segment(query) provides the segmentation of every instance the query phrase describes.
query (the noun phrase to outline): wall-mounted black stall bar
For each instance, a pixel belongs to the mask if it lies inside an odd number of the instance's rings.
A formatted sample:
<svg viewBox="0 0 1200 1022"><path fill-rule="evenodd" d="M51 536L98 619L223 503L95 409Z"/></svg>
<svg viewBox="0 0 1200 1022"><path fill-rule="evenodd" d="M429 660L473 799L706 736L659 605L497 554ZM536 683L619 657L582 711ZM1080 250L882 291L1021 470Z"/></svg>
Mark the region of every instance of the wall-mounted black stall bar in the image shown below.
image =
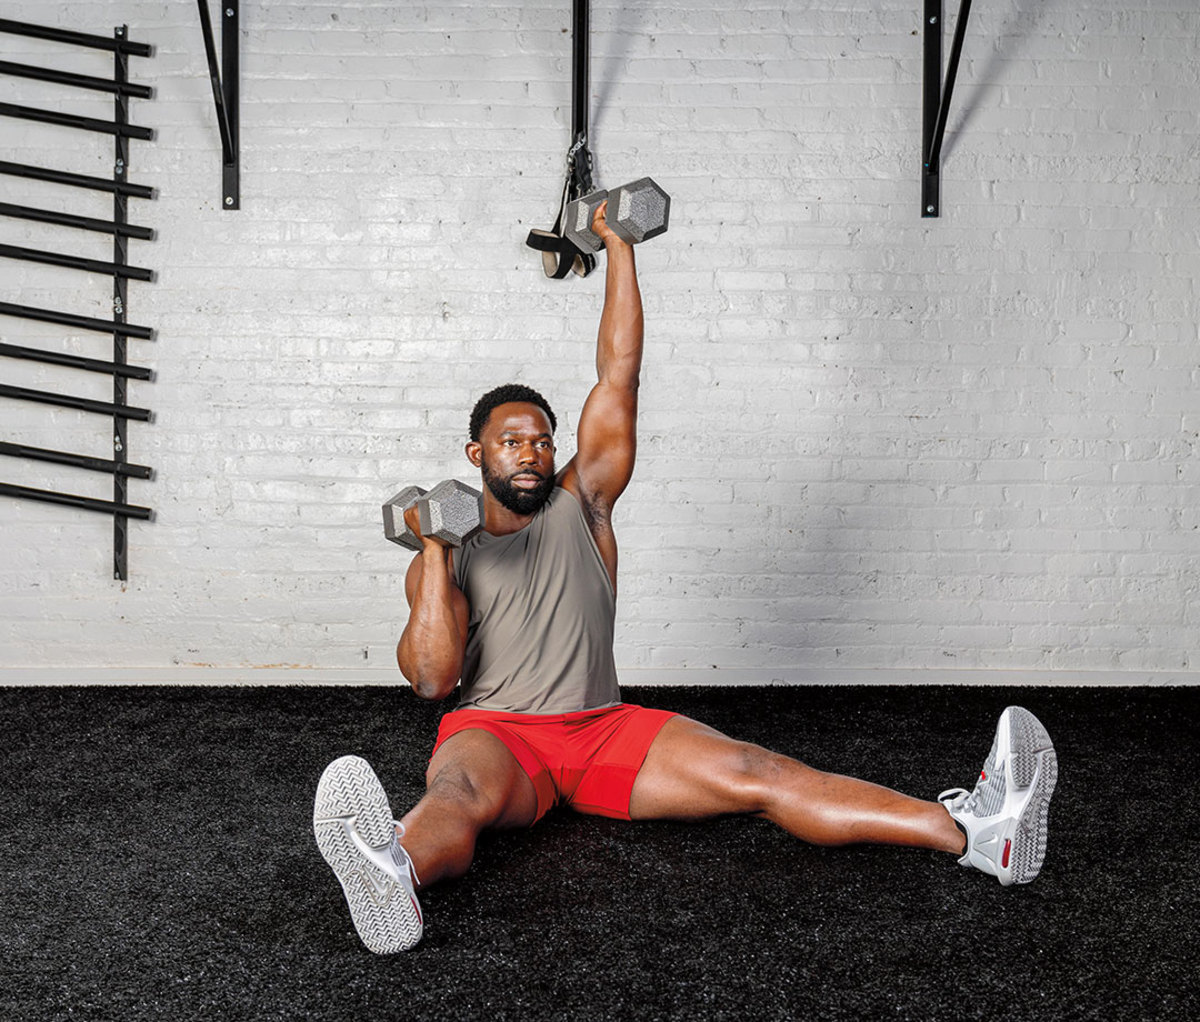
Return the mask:
<svg viewBox="0 0 1200 1022"><path fill-rule="evenodd" d="M129 224L120 224L110 221L80 216L63 212L0 202L0 215L69 227L101 233L118 234L142 240L153 240L154 232L150 228Z"/></svg>
<svg viewBox="0 0 1200 1022"><path fill-rule="evenodd" d="M101 133L130 137L148 141L154 138L153 130L115 121L109 121L54 111L8 103L0 103L0 116L5 116Z"/></svg>
<svg viewBox="0 0 1200 1022"><path fill-rule="evenodd" d="M21 359L64 366L111 375L120 375L131 379L146 380L154 379L152 371L146 367L94 359L69 353L37 349L0 342L0 355Z"/></svg>
<svg viewBox="0 0 1200 1022"><path fill-rule="evenodd" d="M0 441L0 455L4 455L73 466L97 472L114 473L146 479L150 479L154 473L150 467L71 453Z"/></svg>
<svg viewBox="0 0 1200 1022"><path fill-rule="evenodd" d="M5 161L0 161L0 174L20 177L95 190L106 191L135 198L150 199L156 198L153 187L128 183L117 179L108 179ZM120 168L122 174L125 168Z"/></svg>
<svg viewBox="0 0 1200 1022"><path fill-rule="evenodd" d="M114 119L110 121L0 101L0 116L111 135L114 139L113 177L108 179L0 160L0 174L112 193L114 214L111 221L13 203L0 203L0 216L112 235L112 261L98 260L0 242L0 257L111 276L113 284L113 319L106 320L0 300L0 315L107 333L112 341L112 361L0 342L0 355L111 375L113 400L108 402L31 388L0 385L0 398L54 405L112 417L112 460L0 440L0 454L112 474L113 501L1 482L0 495L64 505L111 514L114 522L114 577L127 579L128 519L151 519L152 510L128 502L128 478L151 479L150 467L130 464L127 458L127 420L151 421L151 410L128 405L127 380L151 380L151 370L127 362L127 343L130 338L151 340L152 328L127 323L128 280L153 281L154 271L128 264L128 239L152 240L153 230L128 223L128 198L154 198L153 188L127 183L130 139L153 140L153 130L129 123L129 99L151 99L154 90L128 81L128 57L152 55L150 45L128 41L126 27L116 27L112 38L0 18L0 32L110 51L114 56L114 71L111 80L9 61L0 61L0 74L112 94L114 101Z"/></svg>
<svg viewBox="0 0 1200 1022"><path fill-rule="evenodd" d="M112 502L76 495L5 483L0 483L0 495L65 505L84 509L112 514L118 519L123 517L147 520L152 518L154 512L150 508L116 502Z"/></svg>
<svg viewBox="0 0 1200 1022"><path fill-rule="evenodd" d="M154 48L148 44L133 42L127 39L123 28L112 38L50 26L46 26L6 19L0 19L0 33L36 38L87 48L97 49L143 57L152 57Z"/></svg>
<svg viewBox="0 0 1200 1022"><path fill-rule="evenodd" d="M104 333L117 334L138 339L152 340L154 335L152 328L121 322L110 321L5 302L0 302L0 314L79 328Z"/></svg>
<svg viewBox="0 0 1200 1022"><path fill-rule="evenodd" d="M0 384L0 396L16 400L23 400L69 408L100 414L110 415L114 418L150 421L153 413L148 409L133 407L123 404L103 402L82 397L4 384Z"/></svg>
<svg viewBox="0 0 1200 1022"><path fill-rule="evenodd" d="M149 99L153 97L153 88L133 83L119 83L111 80L52 69L6 61L0 61L0 73L26 78L116 94L120 93L134 98Z"/></svg>
<svg viewBox="0 0 1200 1022"><path fill-rule="evenodd" d="M0 257L9 258L80 270L93 273L123 277L148 282L154 281L154 272L149 269L67 255L43 250L28 249L23 247L0 244Z"/></svg>

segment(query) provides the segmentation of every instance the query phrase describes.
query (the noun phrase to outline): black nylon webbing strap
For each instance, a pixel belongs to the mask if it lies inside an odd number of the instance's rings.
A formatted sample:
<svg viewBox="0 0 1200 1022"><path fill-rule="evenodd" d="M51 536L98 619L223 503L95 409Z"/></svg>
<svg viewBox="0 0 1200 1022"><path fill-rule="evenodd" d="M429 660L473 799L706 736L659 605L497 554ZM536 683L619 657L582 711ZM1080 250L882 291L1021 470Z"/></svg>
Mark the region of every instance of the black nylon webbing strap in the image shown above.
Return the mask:
<svg viewBox="0 0 1200 1022"><path fill-rule="evenodd" d="M582 257L578 251L570 242L553 232L533 228L527 237L526 245L541 252L544 271L549 278L556 279L564 278ZM586 275L586 270L580 275Z"/></svg>
<svg viewBox="0 0 1200 1022"><path fill-rule="evenodd" d="M568 171L554 228L550 231L535 229L530 231L526 242L527 246L541 252L544 271L551 279L564 279L572 269L584 278L596 268L596 258L594 254L580 251L574 244L562 235L567 206L576 199L594 190L591 173L591 155L584 140L577 140L568 155Z"/></svg>

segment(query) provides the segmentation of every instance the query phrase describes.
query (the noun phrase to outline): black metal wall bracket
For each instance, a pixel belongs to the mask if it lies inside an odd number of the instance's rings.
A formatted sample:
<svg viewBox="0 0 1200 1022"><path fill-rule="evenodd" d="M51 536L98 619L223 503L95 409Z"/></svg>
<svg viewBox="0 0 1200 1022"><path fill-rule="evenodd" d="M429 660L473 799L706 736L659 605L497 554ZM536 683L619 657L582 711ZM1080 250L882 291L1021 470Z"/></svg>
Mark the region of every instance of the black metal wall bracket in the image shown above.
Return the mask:
<svg viewBox="0 0 1200 1022"><path fill-rule="evenodd" d="M207 0L197 0L212 90L222 145L222 209L233 210L240 209L239 88L239 0L221 0L219 5L222 27L221 66L219 70L211 20Z"/></svg>
<svg viewBox="0 0 1200 1022"><path fill-rule="evenodd" d="M921 216L927 218L940 216L940 172L941 154L949 108L957 74L966 27L970 16L971 0L960 0L960 7L944 83L942 76L942 45L943 33L942 0L924 0L924 61Z"/></svg>

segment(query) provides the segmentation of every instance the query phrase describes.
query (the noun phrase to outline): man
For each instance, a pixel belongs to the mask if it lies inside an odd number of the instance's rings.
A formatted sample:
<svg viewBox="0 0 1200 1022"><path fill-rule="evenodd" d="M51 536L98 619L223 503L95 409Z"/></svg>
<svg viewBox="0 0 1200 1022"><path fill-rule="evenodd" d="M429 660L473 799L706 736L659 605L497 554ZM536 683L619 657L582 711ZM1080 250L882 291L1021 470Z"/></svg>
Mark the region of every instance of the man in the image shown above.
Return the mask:
<svg viewBox="0 0 1200 1022"><path fill-rule="evenodd" d="M578 423L577 453L560 471L554 466L556 417L540 393L512 384L484 395L472 414L467 456L484 481L484 529L457 550L426 536L405 577L410 616L396 650L400 669L421 699L442 700L461 683L460 708L444 716L426 776L427 793L398 823L369 764L352 755L329 764L318 785L313 824L319 847L341 882L358 934L371 951L388 953L413 947L423 932L417 890L468 870L479 834L490 828L528 827L555 804L617 818L694 820L735 813L766 817L805 841L825 845L872 842L943 850L1009 884L1032 881L1044 859L1048 808L1056 778L1056 757L1046 730L1027 709L1006 709L974 792L954 788L928 803L855 778L827 774L752 744L736 741L684 716L622 704L612 654L618 558L611 514L634 469L643 318L633 250L608 228L602 205L592 225L607 249L606 294L597 343L597 382L587 398ZM419 518L411 508L405 522L420 536Z"/></svg>

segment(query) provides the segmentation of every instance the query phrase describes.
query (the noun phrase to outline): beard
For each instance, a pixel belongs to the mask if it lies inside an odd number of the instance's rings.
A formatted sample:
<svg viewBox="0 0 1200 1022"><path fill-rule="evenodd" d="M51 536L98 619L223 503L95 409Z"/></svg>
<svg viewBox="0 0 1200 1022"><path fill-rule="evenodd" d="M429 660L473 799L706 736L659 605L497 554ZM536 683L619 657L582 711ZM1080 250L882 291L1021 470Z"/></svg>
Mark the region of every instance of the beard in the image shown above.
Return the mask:
<svg viewBox="0 0 1200 1022"><path fill-rule="evenodd" d="M540 509L548 500L555 486L555 478L553 474L540 478L538 485L531 489L518 488L512 485L510 479L493 472L485 460L482 465L483 480L492 494L501 505L513 513L524 516L531 515ZM529 470L525 470L522 474L532 474Z"/></svg>

